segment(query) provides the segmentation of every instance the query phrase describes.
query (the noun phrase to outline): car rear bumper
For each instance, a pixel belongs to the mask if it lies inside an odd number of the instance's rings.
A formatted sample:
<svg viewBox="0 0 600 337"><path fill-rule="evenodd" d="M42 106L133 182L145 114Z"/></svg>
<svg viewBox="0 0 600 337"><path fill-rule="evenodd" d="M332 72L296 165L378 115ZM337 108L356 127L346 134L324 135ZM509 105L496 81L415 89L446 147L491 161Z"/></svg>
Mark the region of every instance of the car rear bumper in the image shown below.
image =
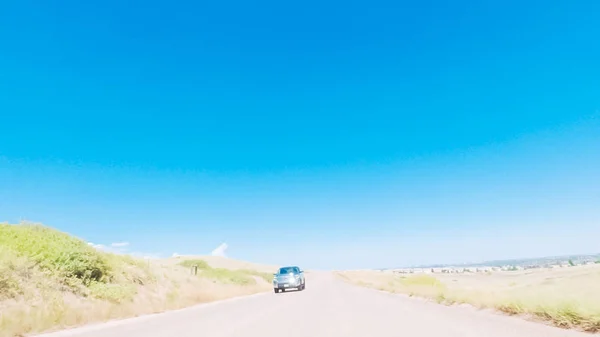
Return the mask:
<svg viewBox="0 0 600 337"><path fill-rule="evenodd" d="M302 286L303 282L299 281L301 282L289 282L273 283L274 290L275 289L290 289L299 288Z"/></svg>

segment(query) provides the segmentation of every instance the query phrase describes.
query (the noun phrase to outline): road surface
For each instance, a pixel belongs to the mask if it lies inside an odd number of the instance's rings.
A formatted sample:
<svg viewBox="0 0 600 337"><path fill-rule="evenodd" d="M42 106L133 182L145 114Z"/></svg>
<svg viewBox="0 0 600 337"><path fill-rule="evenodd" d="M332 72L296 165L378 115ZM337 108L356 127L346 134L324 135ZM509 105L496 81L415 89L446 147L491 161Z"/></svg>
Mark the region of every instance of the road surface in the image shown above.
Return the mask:
<svg viewBox="0 0 600 337"><path fill-rule="evenodd" d="M307 289L301 292L267 293L165 313L42 335L46 337L193 337L351 337L391 336L436 337L561 337L591 336L585 333L564 330L520 319L462 307L450 307L346 284L328 273L312 273L307 275Z"/></svg>

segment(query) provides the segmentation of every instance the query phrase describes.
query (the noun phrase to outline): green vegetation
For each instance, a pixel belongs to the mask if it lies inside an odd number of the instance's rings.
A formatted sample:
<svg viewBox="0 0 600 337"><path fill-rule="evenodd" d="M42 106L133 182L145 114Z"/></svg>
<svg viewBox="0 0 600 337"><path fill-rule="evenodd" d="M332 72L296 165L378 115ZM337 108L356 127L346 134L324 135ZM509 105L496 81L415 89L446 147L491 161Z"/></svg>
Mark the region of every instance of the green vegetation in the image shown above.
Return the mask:
<svg viewBox="0 0 600 337"><path fill-rule="evenodd" d="M570 259L569 258L568 262L570 266L575 266L574 262Z"/></svg>
<svg viewBox="0 0 600 337"><path fill-rule="evenodd" d="M243 285L256 284L255 275L270 283L272 279L272 274L244 269L234 270L210 267L206 261L199 259L189 259L181 262L179 265L190 268L194 266L198 267L199 276L208 278L219 282L231 284Z"/></svg>
<svg viewBox="0 0 600 337"><path fill-rule="evenodd" d="M117 301L127 298L131 298L135 293L134 283L141 284L154 281L144 264L130 257L101 252L90 246L82 240L51 228L34 224L26 224L18 225L0 224L0 246L2 250L0 257L1 264L6 266L0 272L0 297L9 298L19 294L17 281L23 272L35 270L41 272L47 277L60 281L60 284L74 293L89 296Z"/></svg>
<svg viewBox="0 0 600 337"><path fill-rule="evenodd" d="M0 246L12 251L31 260L34 264L44 270L69 278L79 279L86 284L92 281L106 281L110 276L112 269L107 258L82 241L57 231L45 227L34 225L23 225L17 226L5 224L0 224Z"/></svg>
<svg viewBox="0 0 600 337"><path fill-rule="evenodd" d="M97 322L181 308L199 303L270 290L270 284L257 281L256 276L264 277L263 273L247 270L232 270L212 268L203 261L183 261L183 267L196 263L201 271L197 277L190 275L189 270L175 264L170 260L142 261L127 255L120 255L99 251L82 240L51 228L36 224L23 223L18 225L0 224L0 337L10 337Z"/></svg>
<svg viewBox="0 0 600 337"><path fill-rule="evenodd" d="M130 257L106 253L97 250L82 240L51 228L36 224L23 223L19 225L0 224L0 307L4 307L0 316L0 336L9 336L32 331L41 331L50 327L63 324L74 324L88 320L94 320L95 311L79 311L70 305L84 302L113 305L131 301L137 294L139 284L152 284L156 280L146 265ZM115 313L109 312L104 314L114 318ZM4 305L4 303L13 303L17 305Z"/></svg>

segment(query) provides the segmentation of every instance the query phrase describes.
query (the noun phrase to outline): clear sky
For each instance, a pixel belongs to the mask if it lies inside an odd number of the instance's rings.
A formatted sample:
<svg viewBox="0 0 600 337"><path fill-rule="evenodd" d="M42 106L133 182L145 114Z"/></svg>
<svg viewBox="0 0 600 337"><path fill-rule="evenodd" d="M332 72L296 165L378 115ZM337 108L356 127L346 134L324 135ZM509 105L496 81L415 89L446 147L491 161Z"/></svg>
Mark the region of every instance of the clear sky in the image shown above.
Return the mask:
<svg viewBox="0 0 600 337"><path fill-rule="evenodd" d="M20 218L47 224L94 242L132 253L166 256L173 254L207 254L224 242L227 256L251 261L319 268L391 267L423 263L469 262L489 259L600 252L600 2L591 1L303 1L34 1L20 0L0 3L0 221L17 222Z"/></svg>

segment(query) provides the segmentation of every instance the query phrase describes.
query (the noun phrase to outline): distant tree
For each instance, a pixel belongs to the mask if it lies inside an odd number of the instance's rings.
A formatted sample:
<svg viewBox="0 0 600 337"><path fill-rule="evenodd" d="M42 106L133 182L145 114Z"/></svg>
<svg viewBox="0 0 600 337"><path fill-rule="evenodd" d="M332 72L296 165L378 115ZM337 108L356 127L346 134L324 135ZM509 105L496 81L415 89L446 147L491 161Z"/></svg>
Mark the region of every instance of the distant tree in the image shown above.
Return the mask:
<svg viewBox="0 0 600 337"><path fill-rule="evenodd" d="M570 258L568 262L570 266L575 266L574 262L573 262Z"/></svg>

